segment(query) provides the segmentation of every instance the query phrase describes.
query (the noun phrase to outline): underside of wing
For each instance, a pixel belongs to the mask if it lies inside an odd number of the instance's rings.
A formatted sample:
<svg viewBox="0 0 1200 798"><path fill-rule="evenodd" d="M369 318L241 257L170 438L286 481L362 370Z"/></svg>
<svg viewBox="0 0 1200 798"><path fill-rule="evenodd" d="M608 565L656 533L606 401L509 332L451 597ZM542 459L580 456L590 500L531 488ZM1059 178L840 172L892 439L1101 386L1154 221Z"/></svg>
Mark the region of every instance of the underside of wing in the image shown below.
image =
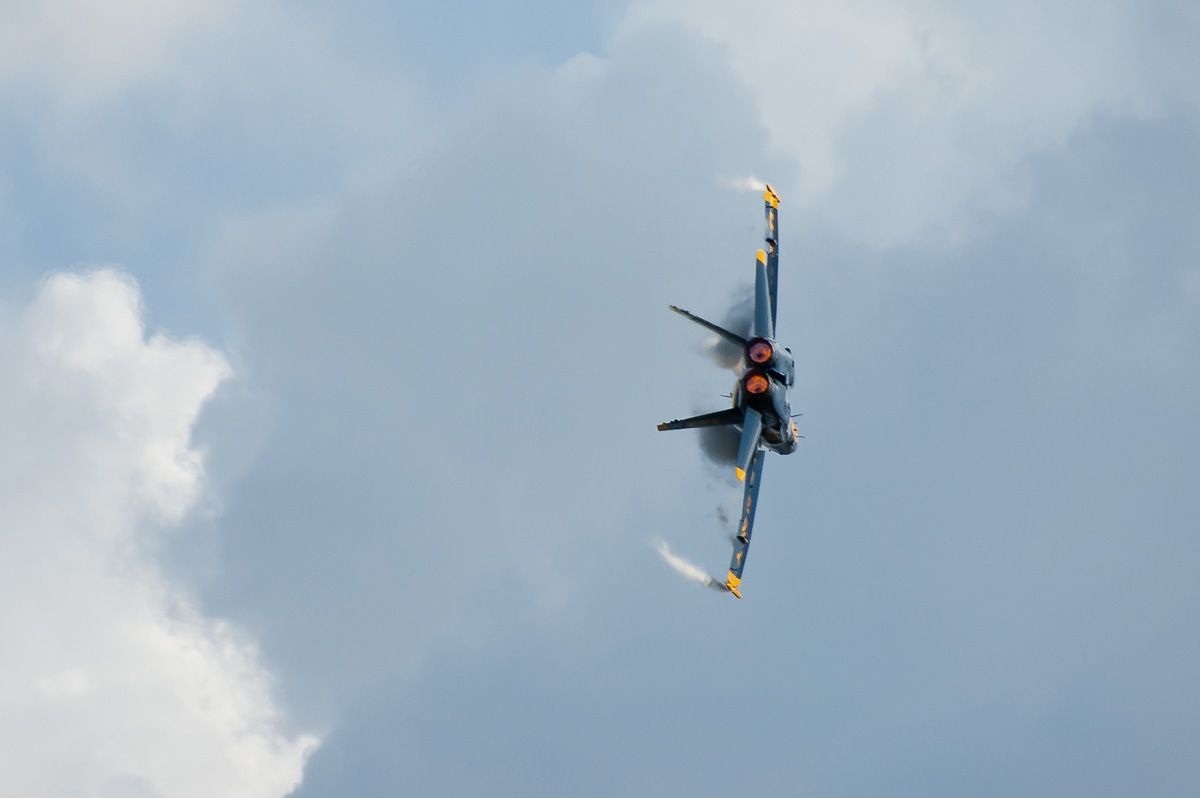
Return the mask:
<svg viewBox="0 0 1200 798"><path fill-rule="evenodd" d="M746 473L743 505L736 535L733 542L733 552L726 584L727 589L741 599L739 588L751 537L766 451L757 450Z"/></svg>
<svg viewBox="0 0 1200 798"><path fill-rule="evenodd" d="M771 321L773 329L776 323L778 286L778 212L779 197L768 184L764 195L765 203L766 225L765 240L767 248L765 268L770 300Z"/></svg>

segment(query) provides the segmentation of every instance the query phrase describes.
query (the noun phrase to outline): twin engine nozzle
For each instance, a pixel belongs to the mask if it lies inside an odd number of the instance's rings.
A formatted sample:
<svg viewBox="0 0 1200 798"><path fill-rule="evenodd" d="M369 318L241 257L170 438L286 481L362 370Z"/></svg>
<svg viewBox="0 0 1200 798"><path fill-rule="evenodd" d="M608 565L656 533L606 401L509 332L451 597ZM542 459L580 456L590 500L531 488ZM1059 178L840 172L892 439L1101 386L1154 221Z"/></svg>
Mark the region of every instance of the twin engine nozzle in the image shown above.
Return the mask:
<svg viewBox="0 0 1200 798"><path fill-rule="evenodd" d="M743 383L747 392L754 395L760 395L766 393L770 388L770 381L765 372L774 359L775 351L771 342L761 337L756 337L747 342L745 350L745 355L747 362L751 367L744 376Z"/></svg>

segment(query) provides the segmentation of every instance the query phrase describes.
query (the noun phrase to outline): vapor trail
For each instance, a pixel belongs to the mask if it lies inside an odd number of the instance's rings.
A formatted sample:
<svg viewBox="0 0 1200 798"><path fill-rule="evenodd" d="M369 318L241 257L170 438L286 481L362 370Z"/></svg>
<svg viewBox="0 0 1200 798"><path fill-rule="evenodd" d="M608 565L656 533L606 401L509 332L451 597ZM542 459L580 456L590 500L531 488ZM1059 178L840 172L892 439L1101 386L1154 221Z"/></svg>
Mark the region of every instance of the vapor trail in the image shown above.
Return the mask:
<svg viewBox="0 0 1200 798"><path fill-rule="evenodd" d="M721 473L731 477L732 470L725 467L735 465L741 435L737 428L728 426L700 428L697 435L702 452L707 459L721 468ZM741 284L734 287L730 295L728 308L721 323L728 330L744 337L750 337L753 314L753 293L750 284ZM702 352L720 367L739 372L742 359L742 350L717 335L703 344ZM696 412L707 412L711 407L697 408Z"/></svg>
<svg viewBox="0 0 1200 798"><path fill-rule="evenodd" d="M746 338L750 337L754 308L753 286L747 282L736 286L731 291L728 308L721 325L731 332ZM742 358L742 352L739 347L718 336L714 336L702 343L702 352L720 366L737 372Z"/></svg>
<svg viewBox="0 0 1200 798"><path fill-rule="evenodd" d="M766 183L752 175L744 178L734 178L723 181L724 187L737 191L746 192L763 192L766 188Z"/></svg>
<svg viewBox="0 0 1200 798"><path fill-rule="evenodd" d="M698 566L672 553L665 541L660 538L656 538L653 544L666 563L674 570L681 575L704 586L724 592L728 590L724 584L707 573Z"/></svg>

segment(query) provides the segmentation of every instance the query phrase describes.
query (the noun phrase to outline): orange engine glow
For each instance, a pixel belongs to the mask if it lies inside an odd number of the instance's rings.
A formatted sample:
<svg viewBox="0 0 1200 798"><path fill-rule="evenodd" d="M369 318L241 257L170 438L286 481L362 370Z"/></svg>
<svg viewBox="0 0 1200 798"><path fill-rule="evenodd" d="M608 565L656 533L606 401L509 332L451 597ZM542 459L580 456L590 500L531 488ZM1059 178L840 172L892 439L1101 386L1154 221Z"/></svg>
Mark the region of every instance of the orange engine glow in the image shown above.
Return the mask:
<svg viewBox="0 0 1200 798"><path fill-rule="evenodd" d="M749 359L755 363L760 364L766 364L772 357L773 353L773 349L769 343L759 340L751 343L747 350Z"/></svg>
<svg viewBox="0 0 1200 798"><path fill-rule="evenodd" d="M769 386L768 380L763 374L755 373L749 376L745 382L745 387L748 392L756 395L761 394L767 391Z"/></svg>

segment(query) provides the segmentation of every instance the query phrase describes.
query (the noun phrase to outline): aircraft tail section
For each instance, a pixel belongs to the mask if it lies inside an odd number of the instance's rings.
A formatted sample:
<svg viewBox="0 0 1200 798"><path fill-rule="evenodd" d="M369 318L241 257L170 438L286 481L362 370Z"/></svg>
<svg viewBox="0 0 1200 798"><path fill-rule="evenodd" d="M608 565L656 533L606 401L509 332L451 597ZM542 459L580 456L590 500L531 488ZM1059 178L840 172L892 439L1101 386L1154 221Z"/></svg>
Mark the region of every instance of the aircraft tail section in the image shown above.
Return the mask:
<svg viewBox="0 0 1200 798"><path fill-rule="evenodd" d="M750 467L752 459L757 452L762 430L762 416L757 410L747 407L744 411L743 428L738 451L736 471L739 480L744 482L746 474Z"/></svg>
<svg viewBox="0 0 1200 798"><path fill-rule="evenodd" d="M774 317L773 305L767 272L767 255L760 249L757 254L754 307L753 332L755 336L770 339L774 338Z"/></svg>
<svg viewBox="0 0 1200 798"><path fill-rule="evenodd" d="M743 418L743 411L739 408L730 408L725 410L704 414L683 419L678 419L662 423L656 427L660 431L700 428L718 426L742 424Z"/></svg>

